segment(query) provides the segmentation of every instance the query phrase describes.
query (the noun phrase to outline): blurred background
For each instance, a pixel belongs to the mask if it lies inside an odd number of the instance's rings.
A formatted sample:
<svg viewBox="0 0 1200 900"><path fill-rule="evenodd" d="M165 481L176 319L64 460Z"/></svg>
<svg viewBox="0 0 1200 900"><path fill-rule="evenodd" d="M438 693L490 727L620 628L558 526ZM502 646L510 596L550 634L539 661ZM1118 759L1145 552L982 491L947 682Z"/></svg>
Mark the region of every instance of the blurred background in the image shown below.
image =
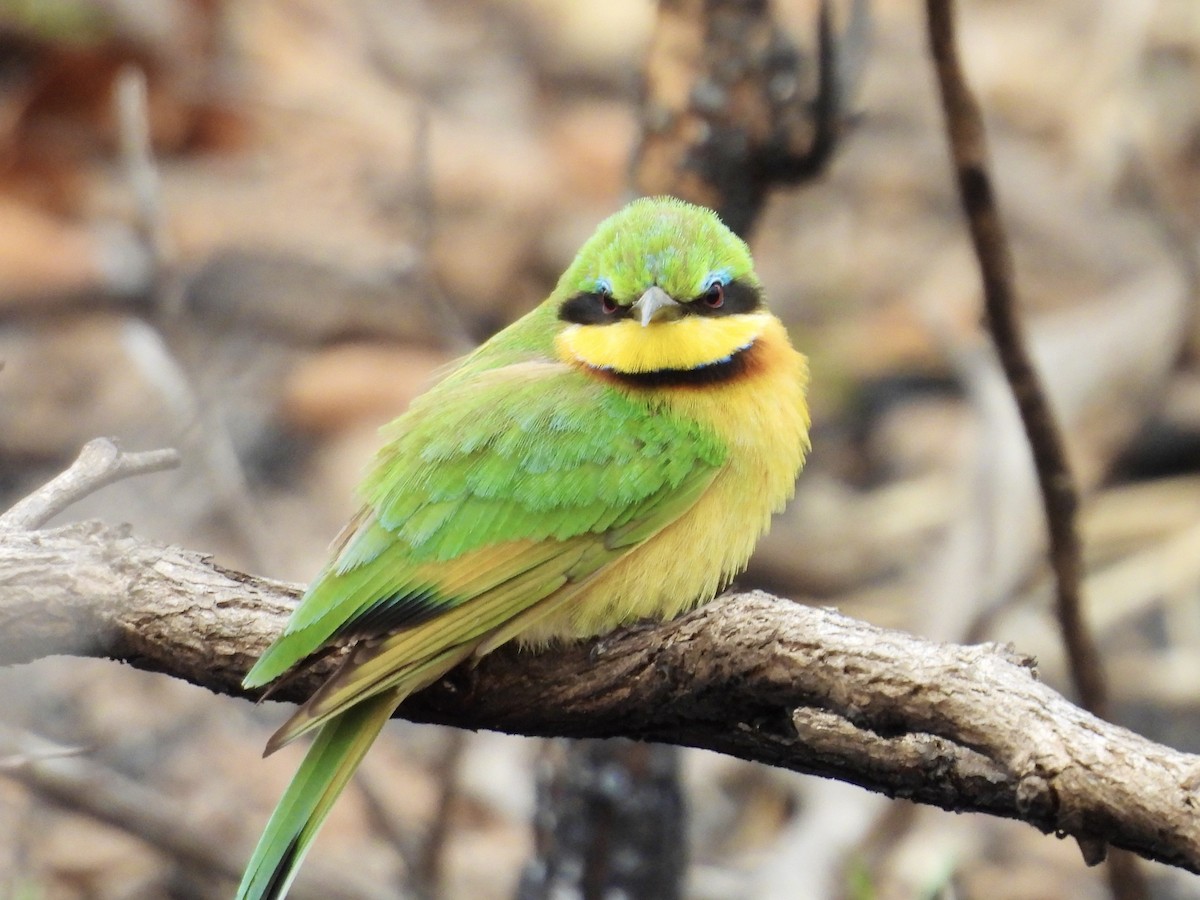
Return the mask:
<svg viewBox="0 0 1200 900"><path fill-rule="evenodd" d="M139 535L213 553L222 564L300 582L312 576L354 503L353 487L377 443L376 428L399 413L443 365L538 303L598 221L625 202L639 129L639 79L657 13L650 0L93 0L0 0L0 509L63 469L90 437L115 435L126 449L179 448L182 468L110 486L60 517L130 522ZM1018 288L1035 354L1065 428L1082 492L1088 613L1111 676L1116 720L1161 742L1200 752L1200 337L1194 315L1200 247L1200 8L1194 0L968 0L961 4L961 52L986 114L999 200L1016 252ZM828 169L806 185L773 192L750 241L772 304L813 364L814 450L793 502L739 582L945 641L1005 641L1039 658L1042 678L1069 695L1043 558L1042 519L1021 428L980 326L980 285L953 188L919 3L876 0L850 115ZM682 757L688 851L686 898L1106 897L1102 875L1084 868L1077 847L1016 823L912 807L844 786L689 750ZM311 857L308 896L512 897L532 855L536 776L563 753L555 743L392 723L335 811ZM287 710L245 703L100 660L54 659L0 672L0 727L82 750L96 798L136 789L234 859L245 859L303 748L260 760L262 744ZM222 898L233 885L198 856L166 851L131 818L38 786L11 765L0 770L0 896L28 898ZM815 3L777 0L774 11L803 55L815 52ZM1200 897L1200 878L1150 866L1156 897ZM319 887L320 872L346 875L338 890Z"/></svg>

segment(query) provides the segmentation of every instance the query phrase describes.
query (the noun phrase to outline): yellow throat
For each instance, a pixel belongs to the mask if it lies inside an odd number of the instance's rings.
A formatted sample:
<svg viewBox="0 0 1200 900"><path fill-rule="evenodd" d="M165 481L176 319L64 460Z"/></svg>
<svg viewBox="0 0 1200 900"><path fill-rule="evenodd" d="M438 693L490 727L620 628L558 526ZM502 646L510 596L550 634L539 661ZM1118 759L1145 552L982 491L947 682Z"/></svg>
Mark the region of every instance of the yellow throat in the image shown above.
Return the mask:
<svg viewBox="0 0 1200 900"><path fill-rule="evenodd" d="M765 311L712 318L689 316L643 326L639 321L629 319L602 325L568 325L556 337L556 351L564 361L581 363L592 368L627 374L636 374L668 370L690 370L727 361L738 352L751 346L774 317Z"/></svg>

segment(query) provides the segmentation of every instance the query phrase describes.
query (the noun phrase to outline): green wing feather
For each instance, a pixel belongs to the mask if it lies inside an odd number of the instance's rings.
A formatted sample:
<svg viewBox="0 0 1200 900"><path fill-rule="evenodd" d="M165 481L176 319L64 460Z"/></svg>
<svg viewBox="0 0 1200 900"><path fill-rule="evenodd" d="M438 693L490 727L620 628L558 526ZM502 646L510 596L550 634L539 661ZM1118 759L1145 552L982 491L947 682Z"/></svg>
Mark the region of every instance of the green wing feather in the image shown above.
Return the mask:
<svg viewBox="0 0 1200 900"><path fill-rule="evenodd" d="M268 753L311 729L321 730L261 838L238 898L282 897L323 819L385 721L400 702L468 657L490 651L548 613L571 601L596 572L669 524L695 503L724 463L728 450L715 436L554 363L521 363L451 378L421 398L388 429L389 442L379 454L363 486L364 511L346 530L337 556L308 589L284 631L245 678L246 686L265 685L335 640L357 641L341 669L270 739Z"/></svg>
<svg viewBox="0 0 1200 900"><path fill-rule="evenodd" d="M340 553L308 590L283 633L244 679L248 687L265 685L333 640L385 633L440 616L468 600L475 606L493 590L532 570L553 572L552 560L581 552L575 540L583 537L610 550L624 549L650 536L684 511L723 464L728 450L719 439L696 425L640 405L638 401L559 364L528 362L453 380L431 391L385 431L390 440L379 454L363 486L364 512L346 536ZM512 603L530 605L546 595L537 591ZM612 554L589 555L601 566ZM573 580L590 573L574 570Z"/></svg>

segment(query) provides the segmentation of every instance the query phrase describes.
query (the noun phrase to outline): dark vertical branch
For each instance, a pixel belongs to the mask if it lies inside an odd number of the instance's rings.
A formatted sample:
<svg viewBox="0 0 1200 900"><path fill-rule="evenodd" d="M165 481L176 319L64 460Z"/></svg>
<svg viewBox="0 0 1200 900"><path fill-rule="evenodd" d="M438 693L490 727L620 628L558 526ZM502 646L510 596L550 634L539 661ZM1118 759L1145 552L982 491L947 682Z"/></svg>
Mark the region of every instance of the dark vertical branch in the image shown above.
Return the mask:
<svg viewBox="0 0 1200 900"><path fill-rule="evenodd" d="M564 760L548 764L539 780L536 831L538 850L535 860L525 869L517 894L518 900L548 900L555 897L589 900L620 896L636 900L675 900L681 896L686 861L683 802L678 779L679 759L678 748L619 739L574 741L566 745Z"/></svg>
<svg viewBox="0 0 1200 900"><path fill-rule="evenodd" d="M989 175L986 143L980 110L964 80L956 50L952 0L927 0L929 34L959 191L982 276L986 319L1002 366L1014 394L1031 447L1048 523L1051 559L1057 586L1057 610L1072 674L1083 706L1101 716L1107 708L1107 691L1097 649L1085 625L1081 607L1081 549L1075 522L1078 500L1060 432L1026 347L1016 307L1012 258L1006 234L1000 220Z"/></svg>
<svg viewBox="0 0 1200 900"><path fill-rule="evenodd" d="M997 208L988 167L987 146L980 109L966 83L957 52L953 0L926 0L928 31L960 197L982 276L986 319L1004 372L1013 392L1031 448L1048 525L1051 562L1056 582L1056 609L1072 677L1083 706L1097 715L1106 716L1108 703L1106 682L1097 648L1085 622L1082 607L1082 554L1076 523L1078 499L1062 436L1027 349L1017 311L1011 250ZM1113 853L1107 873L1114 896L1128 900L1149 896L1143 875L1135 860L1119 851ZM1106 847L1081 840L1080 847L1090 865L1104 860Z"/></svg>
<svg viewBox="0 0 1200 900"><path fill-rule="evenodd" d="M777 185L802 183L820 175L831 158L844 125L844 107L865 50L868 23L864 0L856 0L845 40L834 34L828 0L819 6L815 68L776 23L767 0L660 0L657 20L645 66L645 84L641 110L642 138L635 154L632 179L639 194L670 194L713 208L732 229L744 237L751 230L769 190Z"/></svg>

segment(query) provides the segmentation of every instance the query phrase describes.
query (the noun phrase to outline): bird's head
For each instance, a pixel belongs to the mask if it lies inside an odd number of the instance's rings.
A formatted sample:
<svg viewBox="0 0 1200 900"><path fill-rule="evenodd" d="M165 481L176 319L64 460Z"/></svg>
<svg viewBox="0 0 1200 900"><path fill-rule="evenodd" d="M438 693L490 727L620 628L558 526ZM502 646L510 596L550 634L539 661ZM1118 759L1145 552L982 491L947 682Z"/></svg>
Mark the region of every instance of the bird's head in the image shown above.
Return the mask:
<svg viewBox="0 0 1200 900"><path fill-rule="evenodd" d="M751 347L773 317L765 310L748 248L712 211L671 198L648 198L635 201L600 224L560 280L552 297L562 326L555 341L558 353L566 360L621 375L646 376L666 372L682 373L726 364Z"/></svg>

